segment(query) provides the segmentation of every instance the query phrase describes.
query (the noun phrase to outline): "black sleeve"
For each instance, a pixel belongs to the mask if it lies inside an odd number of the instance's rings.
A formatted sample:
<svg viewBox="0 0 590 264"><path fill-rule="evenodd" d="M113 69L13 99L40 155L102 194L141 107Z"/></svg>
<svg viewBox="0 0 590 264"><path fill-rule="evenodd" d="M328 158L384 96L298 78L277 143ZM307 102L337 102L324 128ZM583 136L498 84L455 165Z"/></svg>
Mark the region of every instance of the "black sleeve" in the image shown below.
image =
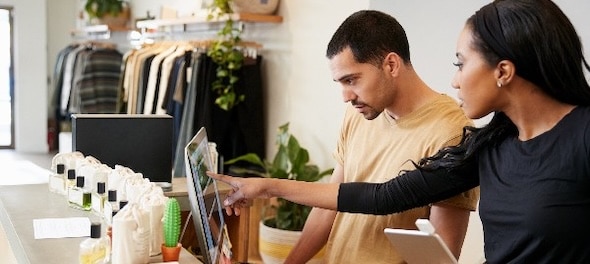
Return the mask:
<svg viewBox="0 0 590 264"><path fill-rule="evenodd" d="M471 164L463 165L450 171L443 169L432 171L428 171L417 169L406 173L384 183L373 183L353 182L341 184L339 189L337 210L342 212L359 213L381 215L395 213L426 205L446 199L475 187L479 185L478 171L476 162L471 162Z"/></svg>

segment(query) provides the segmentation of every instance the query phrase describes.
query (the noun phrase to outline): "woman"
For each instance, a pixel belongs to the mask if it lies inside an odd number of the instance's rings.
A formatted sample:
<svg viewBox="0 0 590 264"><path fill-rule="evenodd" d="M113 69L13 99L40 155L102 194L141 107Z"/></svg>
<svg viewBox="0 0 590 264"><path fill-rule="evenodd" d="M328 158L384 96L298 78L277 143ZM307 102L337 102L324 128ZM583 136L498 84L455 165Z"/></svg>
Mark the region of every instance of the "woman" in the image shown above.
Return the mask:
<svg viewBox="0 0 590 264"><path fill-rule="evenodd" d="M463 140L458 146L442 149L437 155L420 160L416 169L383 184L351 183L337 185L263 179L242 179L216 175L210 175L232 185L235 192L227 198L226 205L241 204L255 197L281 197L300 203L347 212L377 214L388 214L438 201L480 185L480 214L484 230L485 253L488 263L590 263L590 225L590 139L590 88L584 76L584 69L590 72L577 33L567 17L554 3L548 0L497 0L483 7L468 19L457 43L457 72L453 81L465 113L471 118L480 118L492 112L496 113L490 123L480 129L467 128Z"/></svg>

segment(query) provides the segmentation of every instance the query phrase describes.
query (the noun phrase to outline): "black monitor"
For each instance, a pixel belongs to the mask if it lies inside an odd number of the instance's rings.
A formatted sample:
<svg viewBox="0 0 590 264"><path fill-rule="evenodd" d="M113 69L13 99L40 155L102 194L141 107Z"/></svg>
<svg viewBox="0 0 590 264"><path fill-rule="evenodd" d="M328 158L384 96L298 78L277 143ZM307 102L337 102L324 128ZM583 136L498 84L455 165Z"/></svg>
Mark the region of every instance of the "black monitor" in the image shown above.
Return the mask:
<svg viewBox="0 0 590 264"><path fill-rule="evenodd" d="M136 172L141 173L152 182L172 182L173 122L171 115L116 114L72 114L72 151L78 151L87 156L93 156L102 163L114 168L115 165L121 165L129 168Z"/></svg>
<svg viewBox="0 0 590 264"><path fill-rule="evenodd" d="M215 171L214 169L205 128L201 128L188 144L185 148L185 165L187 177L187 188L191 209L192 218L200 247L200 253L203 258L202 261L206 264L229 263L228 260L231 259L231 248L227 234L226 224L223 215L224 211L221 202L217 182L206 175L205 171Z"/></svg>

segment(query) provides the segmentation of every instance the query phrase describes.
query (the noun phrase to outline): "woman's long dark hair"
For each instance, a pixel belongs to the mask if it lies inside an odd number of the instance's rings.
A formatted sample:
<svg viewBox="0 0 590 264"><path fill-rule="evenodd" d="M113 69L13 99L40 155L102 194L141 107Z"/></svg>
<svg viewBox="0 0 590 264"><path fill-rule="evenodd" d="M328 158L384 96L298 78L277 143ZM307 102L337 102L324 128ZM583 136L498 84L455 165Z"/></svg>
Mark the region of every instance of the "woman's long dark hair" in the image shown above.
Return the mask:
<svg viewBox="0 0 590 264"><path fill-rule="evenodd" d="M573 26L565 14L551 0L497 0L483 7L467 20L466 25L472 32L472 47L479 52L489 65L494 66L502 60L508 60L514 63L517 75L531 82L549 96L558 101L568 104L586 106L590 105L590 87L584 75L584 69L590 72L590 67L584 57L581 42ZM482 147L497 145L508 137L517 136L518 132L513 122L503 112L496 112L490 122L482 128L466 127L461 142L456 146L444 148L432 157L422 159L417 165L421 168L427 170L443 168L450 170L463 164L473 162Z"/></svg>

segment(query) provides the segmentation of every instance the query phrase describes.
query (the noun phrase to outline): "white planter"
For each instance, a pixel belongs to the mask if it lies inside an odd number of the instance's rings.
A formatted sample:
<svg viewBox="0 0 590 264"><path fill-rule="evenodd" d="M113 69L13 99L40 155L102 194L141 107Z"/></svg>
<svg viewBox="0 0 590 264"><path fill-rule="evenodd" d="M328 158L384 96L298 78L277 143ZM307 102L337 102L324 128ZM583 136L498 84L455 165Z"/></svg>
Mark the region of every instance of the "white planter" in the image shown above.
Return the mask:
<svg viewBox="0 0 590 264"><path fill-rule="evenodd" d="M259 224L259 252L264 264L282 264L301 235L301 231L290 231L278 229L266 226L262 220ZM324 249L321 249L310 261L306 262L310 264L322 263L322 259L324 254Z"/></svg>

